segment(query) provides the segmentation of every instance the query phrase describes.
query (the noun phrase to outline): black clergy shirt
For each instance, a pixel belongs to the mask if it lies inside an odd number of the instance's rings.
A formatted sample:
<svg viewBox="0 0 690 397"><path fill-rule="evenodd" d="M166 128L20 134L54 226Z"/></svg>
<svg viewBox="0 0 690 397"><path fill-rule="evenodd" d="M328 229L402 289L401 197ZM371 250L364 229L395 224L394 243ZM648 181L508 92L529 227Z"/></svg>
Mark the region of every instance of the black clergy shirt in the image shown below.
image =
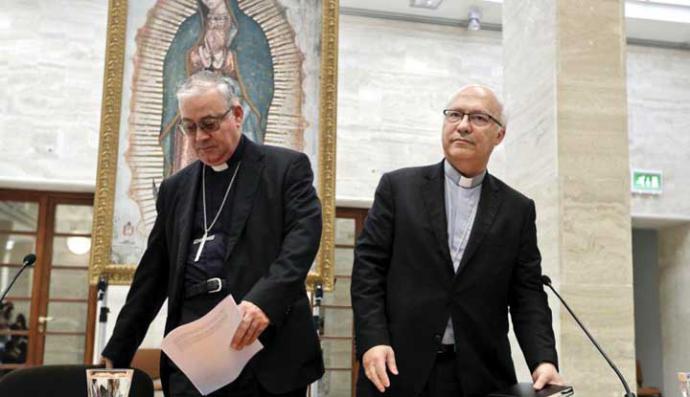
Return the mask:
<svg viewBox="0 0 690 397"><path fill-rule="evenodd" d="M194 222L184 271L185 289L215 277L224 278L226 273L225 267L226 245L232 218L234 197L239 178L235 178L234 184L230 191L217 221L208 232L209 236L215 235L213 240L206 241L198 262L194 261L200 243L194 243L194 240L201 238L204 233L203 196L203 186L200 180L195 205ZM206 224L210 226L219 209L226 191L243 155L246 137L242 135L239 144L231 158L227 161L228 167L222 171L215 171L209 166L205 165L206 205ZM199 317L212 308L218 302L228 294L225 292L199 297L208 303L200 306L196 305ZM195 319L184 315L183 323Z"/></svg>

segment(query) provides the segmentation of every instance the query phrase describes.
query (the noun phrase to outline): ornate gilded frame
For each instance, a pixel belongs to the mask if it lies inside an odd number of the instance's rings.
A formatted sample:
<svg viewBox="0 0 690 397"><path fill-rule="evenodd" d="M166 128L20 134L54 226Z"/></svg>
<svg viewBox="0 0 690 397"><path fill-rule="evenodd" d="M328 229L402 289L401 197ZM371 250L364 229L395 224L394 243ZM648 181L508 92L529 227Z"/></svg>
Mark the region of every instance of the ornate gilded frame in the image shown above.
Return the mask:
<svg viewBox="0 0 690 397"><path fill-rule="evenodd" d="M108 22L104 76L96 189L94 199L93 242L89 270L89 282L93 285L97 283L100 276L105 275L111 284L129 285L136 269L136 264L111 264L111 245L113 233L113 219L116 175L118 166L118 152L125 55L126 28L128 4L127 0L109 0ZM317 256L316 271L311 271L306 282L311 286L321 282L326 291L333 288L334 258L335 186L336 133L337 107L338 21L339 8L338 0L322 0L321 64L320 68L319 129L318 171L319 191L323 212L323 230L320 250Z"/></svg>

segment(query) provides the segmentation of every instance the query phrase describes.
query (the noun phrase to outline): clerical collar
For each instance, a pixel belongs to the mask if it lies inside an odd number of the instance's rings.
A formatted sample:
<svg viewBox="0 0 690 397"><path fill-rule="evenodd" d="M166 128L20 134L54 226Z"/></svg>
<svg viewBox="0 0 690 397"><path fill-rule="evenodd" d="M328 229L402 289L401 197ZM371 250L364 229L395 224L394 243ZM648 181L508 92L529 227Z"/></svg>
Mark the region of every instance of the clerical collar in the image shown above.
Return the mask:
<svg viewBox="0 0 690 397"><path fill-rule="evenodd" d="M470 178L464 176L454 167L446 160L444 160L444 168L445 176L454 184L466 189L473 188L480 185L483 181L486 174L486 169L480 174L474 177Z"/></svg>
<svg viewBox="0 0 690 397"><path fill-rule="evenodd" d="M216 165L210 166L215 172L221 172L227 170L231 166L238 162L242 157L243 152L246 145L245 141L247 138L242 134L241 138L235 151L231 157L224 163Z"/></svg>

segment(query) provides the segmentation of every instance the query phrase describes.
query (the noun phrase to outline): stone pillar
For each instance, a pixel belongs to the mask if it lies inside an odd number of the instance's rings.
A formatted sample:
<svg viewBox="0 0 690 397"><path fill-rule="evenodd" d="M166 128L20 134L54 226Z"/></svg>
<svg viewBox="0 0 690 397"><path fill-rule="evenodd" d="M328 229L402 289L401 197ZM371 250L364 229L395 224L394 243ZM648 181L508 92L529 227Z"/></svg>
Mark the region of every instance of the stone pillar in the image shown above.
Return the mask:
<svg viewBox="0 0 690 397"><path fill-rule="evenodd" d="M661 321L664 395L673 395L679 393L679 386L677 378L677 372L690 372L690 340L688 336L690 332L690 226L686 224L663 229L659 233L659 284Z"/></svg>
<svg viewBox="0 0 690 397"><path fill-rule="evenodd" d="M503 5L504 84L505 101L508 112L508 129L505 144L507 167L506 181L536 201L540 244L543 258L543 268L610 356L619 366L633 391L635 387L635 366L628 145L626 103L625 46L623 0L504 0ZM622 396L623 389L614 374L560 304L552 297L551 301L559 350L561 372L580 396Z"/></svg>

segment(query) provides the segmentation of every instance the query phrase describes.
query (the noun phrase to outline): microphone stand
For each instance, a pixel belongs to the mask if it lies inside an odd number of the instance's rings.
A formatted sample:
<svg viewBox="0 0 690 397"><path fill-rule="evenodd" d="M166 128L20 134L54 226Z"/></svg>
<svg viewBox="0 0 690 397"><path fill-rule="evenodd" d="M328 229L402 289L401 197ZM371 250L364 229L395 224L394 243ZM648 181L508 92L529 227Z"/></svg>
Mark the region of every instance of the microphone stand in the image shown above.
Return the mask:
<svg viewBox="0 0 690 397"><path fill-rule="evenodd" d="M32 266L36 259L36 257L33 253L28 255L23 258L23 265L18 272L17 272L12 280L0 297L0 305L2 304L4 299L18 278L27 267Z"/></svg>
<svg viewBox="0 0 690 397"><path fill-rule="evenodd" d="M94 353L97 358L105 347L106 341L106 329L109 311L107 297L108 281L106 277L102 275L99 279L97 286L98 291L97 295L97 299L100 303L99 317L98 319L99 325L97 347Z"/></svg>
<svg viewBox="0 0 690 397"><path fill-rule="evenodd" d="M321 314L321 307L323 299L324 293L323 286L319 281L314 287L314 305L312 309L313 320L314 326L320 339L323 335L323 330L324 320ZM317 397L319 394L318 385L318 381L314 381L310 386L310 390L309 397Z"/></svg>
<svg viewBox="0 0 690 397"><path fill-rule="evenodd" d="M558 292L554 289L548 276L544 275L543 274L542 279L543 284L550 288L551 290L558 298L579 326L584 332L590 340L619 378L625 390L624 397L636 397L634 393L632 393L624 377L616 366L588 331Z"/></svg>

